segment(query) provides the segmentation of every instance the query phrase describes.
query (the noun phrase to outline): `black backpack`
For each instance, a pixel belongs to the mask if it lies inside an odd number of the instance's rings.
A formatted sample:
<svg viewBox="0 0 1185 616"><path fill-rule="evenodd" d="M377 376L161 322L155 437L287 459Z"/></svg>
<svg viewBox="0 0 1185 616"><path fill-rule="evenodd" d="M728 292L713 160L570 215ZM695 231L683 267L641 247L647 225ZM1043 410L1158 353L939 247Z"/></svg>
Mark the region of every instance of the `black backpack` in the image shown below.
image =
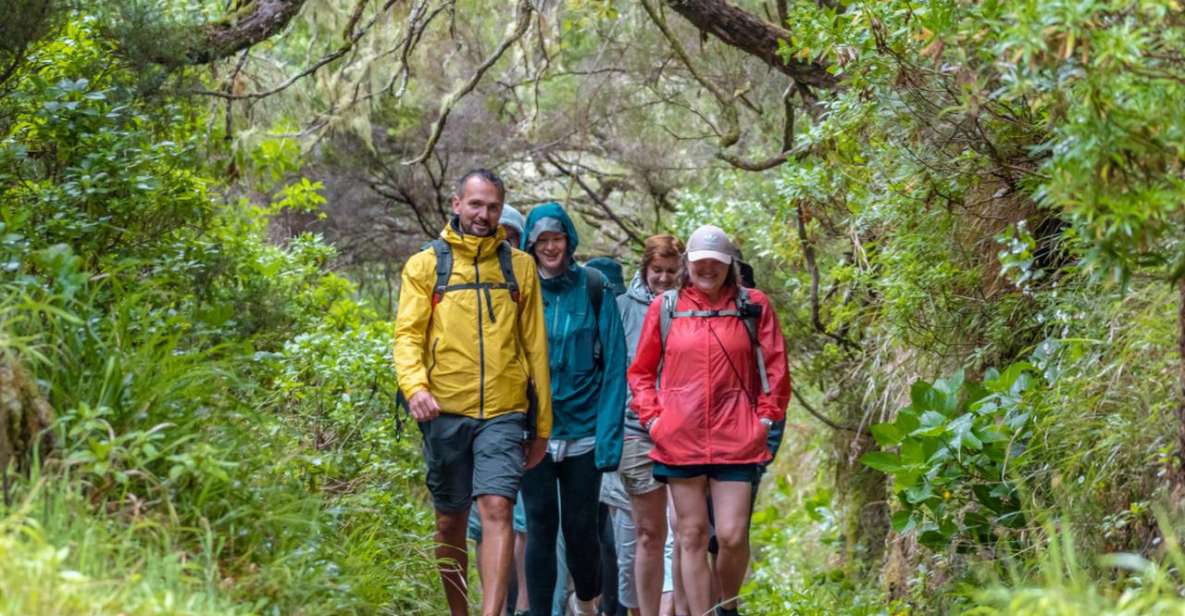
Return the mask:
<svg viewBox="0 0 1185 616"><path fill-rule="evenodd" d="M449 280L453 266L453 251L448 242L441 238L437 238L424 246L433 250L436 260L436 277L433 289L432 306L434 310L446 292L457 290L470 290L475 289L484 290L488 298L491 289L507 289L516 305L520 300L520 292L512 262L512 249L506 241L500 242L497 247L497 254L503 282L499 283L480 281L450 285ZM489 315L493 320L492 305Z"/></svg>

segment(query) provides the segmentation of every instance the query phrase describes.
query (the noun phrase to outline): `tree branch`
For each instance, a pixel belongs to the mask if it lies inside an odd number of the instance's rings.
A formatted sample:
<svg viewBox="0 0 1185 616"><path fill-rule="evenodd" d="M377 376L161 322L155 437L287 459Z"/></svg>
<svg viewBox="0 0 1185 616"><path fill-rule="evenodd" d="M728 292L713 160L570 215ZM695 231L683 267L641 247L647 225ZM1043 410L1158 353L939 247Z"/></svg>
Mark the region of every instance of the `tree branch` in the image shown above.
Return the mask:
<svg viewBox="0 0 1185 616"><path fill-rule="evenodd" d="M442 103L438 119L433 124L429 138L422 153L414 159L402 161L406 165L412 165L421 163L429 158L441 136L449 114L456 103L473 90L487 71L499 60L506 50L521 38L527 30L531 22L530 17L532 10L531 4L526 0L520 0L517 8L516 23L513 30L499 45L489 57L477 68L472 76L458 89L448 95Z"/></svg>
<svg viewBox="0 0 1185 616"><path fill-rule="evenodd" d="M809 239L806 232L804 208L800 202L796 207L797 232L803 253L811 278L810 296L811 302L811 318L813 326L817 331L843 345L858 351L860 347L843 336L828 331L821 320L819 294L820 275L815 256L813 244Z"/></svg>
<svg viewBox="0 0 1185 616"><path fill-rule="evenodd" d="M559 162L557 158L546 152L543 157L564 175L573 179L581 188L602 210L611 220L629 236L631 240L639 245L643 244L643 238L636 233L619 217L615 214L607 203L577 174L568 169Z"/></svg>
<svg viewBox="0 0 1185 616"><path fill-rule="evenodd" d="M203 27L198 42L182 56L183 62L193 65L206 64L227 57L261 42L283 31L304 6L306 0L251 0L247 5L226 16ZM176 60L162 61L167 64Z"/></svg>
<svg viewBox="0 0 1185 616"><path fill-rule="evenodd" d="M792 388L792 392L794 396L799 402L811 415L832 429L839 431L846 431L858 434L862 433L862 430L849 426L839 424L828 418L815 409L810 405L796 388Z"/></svg>
<svg viewBox="0 0 1185 616"><path fill-rule="evenodd" d="M816 87L830 89L836 87L838 80L826 70L826 66L820 63L794 60L785 63L779 52L779 41L789 42L790 32L736 7L726 0L665 0L669 6L702 32L711 34L723 42L760 59L768 65L798 82Z"/></svg>
<svg viewBox="0 0 1185 616"><path fill-rule="evenodd" d="M739 140L740 128L735 103L733 98L721 90L719 86L702 75L695 67L679 40L669 28L665 20L651 4L648 0L640 0L643 8L667 40L675 54L687 69L694 79L711 92L721 106L726 126L725 132L719 135L719 146L722 150L732 146Z"/></svg>

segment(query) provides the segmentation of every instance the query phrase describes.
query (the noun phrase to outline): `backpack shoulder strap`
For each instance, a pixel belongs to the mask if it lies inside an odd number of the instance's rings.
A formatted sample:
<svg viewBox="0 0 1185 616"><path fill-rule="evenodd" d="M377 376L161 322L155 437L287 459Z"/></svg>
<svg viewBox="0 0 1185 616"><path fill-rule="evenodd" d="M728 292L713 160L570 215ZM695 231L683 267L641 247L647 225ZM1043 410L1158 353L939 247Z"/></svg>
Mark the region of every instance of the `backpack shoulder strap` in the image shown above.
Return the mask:
<svg viewBox="0 0 1185 616"><path fill-rule="evenodd" d="M588 299L593 308L595 317L599 328L601 306L603 299L605 285L606 281L602 273L594 268L584 267L587 277L586 290L588 294Z"/></svg>
<svg viewBox="0 0 1185 616"><path fill-rule="evenodd" d="M506 287L515 303L519 303L520 297L520 292L513 266L513 255L511 246L504 241L498 244L497 250L497 254L499 265Z"/></svg>
<svg viewBox="0 0 1185 616"><path fill-rule="evenodd" d="M667 340L677 304L679 295L678 289L671 289L664 292L661 297L660 323L661 343L664 354Z"/></svg>
<svg viewBox="0 0 1185 616"><path fill-rule="evenodd" d="M440 302L447 288L453 265L453 255L451 247L443 238L438 238L427 244L433 249L436 259L436 276L433 288L433 297L432 302L433 308Z"/></svg>
<svg viewBox="0 0 1185 616"><path fill-rule="evenodd" d="M764 355L758 336L758 321L761 306L750 301L750 289L742 286L738 291L736 301L736 309L738 317L742 320L750 339L754 354L763 394L769 395L770 389ZM757 306L757 310L753 310L753 306Z"/></svg>
<svg viewBox="0 0 1185 616"><path fill-rule="evenodd" d="M661 297L655 300L660 302L660 336L661 352L657 368L657 382L661 384L663 370L665 362L665 355L667 340L675 310L678 302L679 293L679 289L669 289L663 293Z"/></svg>

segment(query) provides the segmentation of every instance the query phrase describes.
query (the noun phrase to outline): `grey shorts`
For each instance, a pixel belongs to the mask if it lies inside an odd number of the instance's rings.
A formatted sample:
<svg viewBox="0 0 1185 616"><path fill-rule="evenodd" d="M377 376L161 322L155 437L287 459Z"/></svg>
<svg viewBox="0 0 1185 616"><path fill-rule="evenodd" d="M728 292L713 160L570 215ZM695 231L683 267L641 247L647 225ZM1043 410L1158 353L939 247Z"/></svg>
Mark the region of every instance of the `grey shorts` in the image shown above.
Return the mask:
<svg viewBox="0 0 1185 616"><path fill-rule="evenodd" d="M441 413L435 420L418 423L423 436L423 451L427 466L427 483L436 510L445 513L465 511L476 497L483 495L498 495L514 500L525 468L524 442L525 414L513 412L490 419L481 420L459 415Z"/></svg>
<svg viewBox="0 0 1185 616"><path fill-rule="evenodd" d="M661 488L663 484L657 481L653 475L653 460L648 456L653 448L653 442L646 436L645 438L625 438L622 456L618 471L626 492L631 495L642 495Z"/></svg>

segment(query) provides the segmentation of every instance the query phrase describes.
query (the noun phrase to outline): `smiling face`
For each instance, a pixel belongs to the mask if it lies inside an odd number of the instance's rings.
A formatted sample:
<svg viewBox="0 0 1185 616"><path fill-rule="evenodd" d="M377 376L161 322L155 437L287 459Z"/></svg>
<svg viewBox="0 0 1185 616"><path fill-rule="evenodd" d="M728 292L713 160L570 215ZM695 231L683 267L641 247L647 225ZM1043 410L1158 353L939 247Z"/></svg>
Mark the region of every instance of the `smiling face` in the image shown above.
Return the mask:
<svg viewBox="0 0 1185 616"><path fill-rule="evenodd" d="M711 298L715 298L719 293L728 277L730 265L710 258L689 262L689 279L692 285L703 292Z"/></svg>
<svg viewBox="0 0 1185 616"><path fill-rule="evenodd" d="M682 270L682 262L680 258L673 256L655 256L648 265L645 272L645 284L653 294L658 295L677 286Z"/></svg>
<svg viewBox="0 0 1185 616"><path fill-rule="evenodd" d="M458 217L461 230L467 234L482 236L492 235L496 232L503 207L503 197L498 187L494 184L478 176L473 176L466 181L460 195L455 195L452 200L453 211Z"/></svg>
<svg viewBox="0 0 1185 616"><path fill-rule="evenodd" d="M567 252L568 243L566 234L552 231L545 231L539 235L533 246L533 251L541 270L549 276L556 276L566 270L568 257Z"/></svg>

